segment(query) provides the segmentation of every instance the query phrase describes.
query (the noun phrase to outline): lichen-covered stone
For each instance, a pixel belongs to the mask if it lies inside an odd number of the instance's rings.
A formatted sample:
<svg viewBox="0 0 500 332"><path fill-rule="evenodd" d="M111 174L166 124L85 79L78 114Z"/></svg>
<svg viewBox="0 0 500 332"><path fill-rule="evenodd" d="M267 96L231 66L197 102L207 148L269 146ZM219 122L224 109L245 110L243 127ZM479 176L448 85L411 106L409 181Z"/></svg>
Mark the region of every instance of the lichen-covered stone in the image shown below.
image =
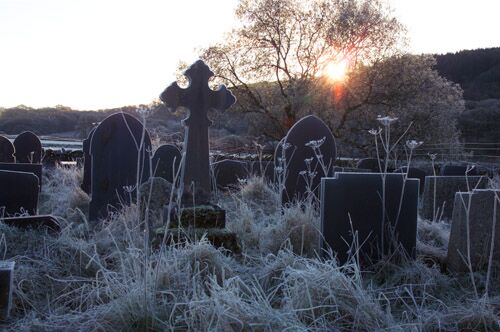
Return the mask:
<svg viewBox="0 0 500 332"><path fill-rule="evenodd" d="M173 210L171 214L171 228L179 227L179 223L182 228L216 228L221 229L225 227L225 210L215 205L201 205L193 207L184 207L179 211ZM179 221L179 215L180 217L180 224ZM166 216L165 212L164 216Z"/></svg>
<svg viewBox="0 0 500 332"><path fill-rule="evenodd" d="M153 177L140 186L140 197L141 205L140 203L141 219L146 219L146 209L148 212L148 220L152 226L161 226L162 220L161 216L165 205L169 204L172 187L172 184L160 177Z"/></svg>
<svg viewBox="0 0 500 332"><path fill-rule="evenodd" d="M182 229L174 228L169 230L166 238L168 244L178 243L182 243L187 240L194 241L198 240L205 236L210 243L217 248L222 247L228 250L233 254L241 254L241 248L236 234L225 229L209 228L211 229L195 228ZM158 247L165 237L164 229L161 228L156 230L156 234L153 245Z"/></svg>

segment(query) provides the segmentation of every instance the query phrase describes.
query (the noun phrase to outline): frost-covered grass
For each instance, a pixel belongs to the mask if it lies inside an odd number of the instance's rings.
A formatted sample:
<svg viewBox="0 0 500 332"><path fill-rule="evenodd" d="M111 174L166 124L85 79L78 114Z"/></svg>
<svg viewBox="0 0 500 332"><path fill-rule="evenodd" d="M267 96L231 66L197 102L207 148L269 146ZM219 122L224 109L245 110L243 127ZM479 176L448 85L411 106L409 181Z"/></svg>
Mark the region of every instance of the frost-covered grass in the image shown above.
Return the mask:
<svg viewBox="0 0 500 332"><path fill-rule="evenodd" d="M227 227L239 235L244 253L240 256L233 256L221 249L216 249L203 239L198 242L149 250L137 206L126 207L98 225L87 224L84 213L89 198L78 190L80 171L57 169L45 179L42 206L44 212L51 212L68 221L62 234L55 236L40 230L22 231L0 224L3 258L16 260L14 301L10 320L0 326L14 331L57 331L80 330L124 331L173 330L267 331L290 330L372 331L377 330L404 331L489 331L500 330L500 282L494 281L488 297L484 297L485 275L477 273L474 277L479 296L474 294L469 275L450 275L441 271L439 255L446 251L449 234L449 224L418 221L418 259L397 265L384 261L364 271L354 264L339 266L333 258L318 258L320 233L318 210L312 205L290 205L281 212L277 191L270 187L260 178L251 179L238 191L219 194L218 201L227 211Z"/></svg>

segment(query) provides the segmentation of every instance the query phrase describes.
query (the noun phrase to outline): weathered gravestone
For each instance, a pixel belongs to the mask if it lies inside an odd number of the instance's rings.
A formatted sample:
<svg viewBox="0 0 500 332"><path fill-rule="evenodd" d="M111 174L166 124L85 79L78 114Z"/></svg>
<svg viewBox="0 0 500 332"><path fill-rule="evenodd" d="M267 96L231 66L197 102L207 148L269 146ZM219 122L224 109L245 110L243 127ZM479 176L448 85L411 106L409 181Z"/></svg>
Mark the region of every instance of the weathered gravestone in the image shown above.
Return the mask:
<svg viewBox="0 0 500 332"><path fill-rule="evenodd" d="M0 163L0 170L7 171L20 172L31 173L35 174L38 179L40 192L42 188L42 165L40 164L18 163Z"/></svg>
<svg viewBox="0 0 500 332"><path fill-rule="evenodd" d="M39 189L39 181L36 175L32 173L6 171L0 170L0 216L6 215L8 216L16 214L27 213L34 216L37 212L38 197Z"/></svg>
<svg viewBox="0 0 500 332"><path fill-rule="evenodd" d="M330 130L322 120L312 114L301 119L290 129L285 138L281 141L276 150L275 155L275 170L279 170L282 173L275 175L284 177L284 191L282 197L283 204L297 199L299 200L306 199L308 192L313 192L318 196L319 187L321 178L325 176L331 175L334 162L336 158L336 149L335 140ZM317 153L321 155L321 161L317 158L313 147L316 149ZM326 168L326 172L321 165L321 163Z"/></svg>
<svg viewBox="0 0 500 332"><path fill-rule="evenodd" d="M412 178L419 179L420 181L420 193L422 193L424 189L425 180L426 174L426 172L421 169L414 167L410 167L408 170L408 166L404 166L397 169L392 172L394 173L398 173L407 174L408 178Z"/></svg>
<svg viewBox="0 0 500 332"><path fill-rule="evenodd" d="M458 165L446 164L441 167L440 171L440 175L443 176L466 176L466 172L468 176L473 176L477 175L477 170L474 166L474 168L469 168L469 172L467 172L467 171L468 167L467 165Z"/></svg>
<svg viewBox="0 0 500 332"><path fill-rule="evenodd" d="M466 192L473 189L484 189L487 184L487 178L478 176L426 176L420 214L422 218L431 220L448 219L452 217L454 199L456 192Z"/></svg>
<svg viewBox="0 0 500 332"><path fill-rule="evenodd" d="M224 86L220 86L218 90L215 91L209 88L208 81L214 74L203 61L198 60L184 72L185 76L189 79L189 84L188 88L184 89L178 86L177 82L172 83L161 95L160 99L164 102L166 106L175 110L179 107L186 107L189 111L189 115L183 122L185 129L185 137L183 154L185 155L181 172L181 177L186 191L193 191L194 184L194 193L199 197L197 201L208 201L210 190L209 143L208 134L208 128L212 122L208 119L207 112L211 109L215 109L221 111L225 110L235 103L236 99Z"/></svg>
<svg viewBox="0 0 500 332"><path fill-rule="evenodd" d="M91 169L92 165L91 161L90 148L91 141L96 128L93 128L90 132L88 136L82 143L82 148L84 156L84 167L82 183L81 185L81 189L88 194L92 193L91 192Z"/></svg>
<svg viewBox="0 0 500 332"><path fill-rule="evenodd" d="M160 177L171 183L174 183L174 178L177 174L180 166L181 160L181 154L179 150L175 145L166 144L159 147L155 152L152 159L152 171L154 177Z"/></svg>
<svg viewBox="0 0 500 332"><path fill-rule="evenodd" d="M225 188L234 187L239 184L239 180L246 179L249 174L248 163L243 161L233 160L222 160L212 164L213 173L215 181L216 186L221 189Z"/></svg>
<svg viewBox="0 0 500 332"><path fill-rule="evenodd" d="M7 163L14 163L15 161L14 153L15 153L14 145L10 142L10 140L5 137L0 135L0 162Z"/></svg>
<svg viewBox="0 0 500 332"><path fill-rule="evenodd" d="M91 166L91 190L92 196L89 208L89 219L94 220L107 217L109 205L117 209L123 204L130 204L130 197L134 198L137 186L148 180L150 173L150 163L149 152L151 148L151 143L149 135L139 120L127 113L115 113L102 121L96 129L92 137L90 146Z"/></svg>
<svg viewBox="0 0 500 332"><path fill-rule="evenodd" d="M376 262L383 254L392 254L396 248L402 248L404 253L410 257L415 257L416 236L419 184L417 179L407 179L405 184L403 175L397 174L386 174L385 185L385 204L382 204L383 190L383 180L381 174L345 173L336 173L334 178L323 178L321 186L321 214L322 246L324 250L332 249L341 263L345 263L351 255L355 255L357 250L360 249L360 259L364 263ZM353 234L357 234L358 248L354 243ZM383 212L385 206L385 222Z"/></svg>
<svg viewBox="0 0 500 332"><path fill-rule="evenodd" d="M0 261L0 320L8 320L11 308L14 273L15 261Z"/></svg>
<svg viewBox="0 0 500 332"><path fill-rule="evenodd" d="M16 162L19 163L34 163L32 164L40 163L42 158L42 146L38 136L31 132L27 131L20 134L15 138L14 142Z"/></svg>
<svg viewBox="0 0 500 332"><path fill-rule="evenodd" d="M474 190L471 192L457 192L455 196L452 223L448 248L447 262L447 266L449 270L457 272L469 272L469 263L468 250L470 250L470 264L473 271L487 270L491 254L492 266L494 273L500 272L500 190ZM469 216L467 216L467 210L469 210ZM496 216L493 215L496 209Z"/></svg>

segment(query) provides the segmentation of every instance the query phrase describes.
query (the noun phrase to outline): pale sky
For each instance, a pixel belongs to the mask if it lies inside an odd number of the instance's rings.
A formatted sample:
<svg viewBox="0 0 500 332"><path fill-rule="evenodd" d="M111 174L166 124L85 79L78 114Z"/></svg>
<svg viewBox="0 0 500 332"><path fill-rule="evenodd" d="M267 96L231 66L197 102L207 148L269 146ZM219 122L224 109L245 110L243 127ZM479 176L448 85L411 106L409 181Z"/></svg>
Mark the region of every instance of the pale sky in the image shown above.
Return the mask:
<svg viewBox="0 0 500 332"><path fill-rule="evenodd" d="M21 0L0 0L0 106L10 107L22 104L34 107L53 106L60 104L81 110L98 109L148 103L155 99L174 78L175 70L179 61L190 63L197 59L195 49L223 39L224 33L235 25L234 12L237 0ZM407 27L410 40L410 53L442 53L481 47L500 47L500 0L389 0L395 15Z"/></svg>

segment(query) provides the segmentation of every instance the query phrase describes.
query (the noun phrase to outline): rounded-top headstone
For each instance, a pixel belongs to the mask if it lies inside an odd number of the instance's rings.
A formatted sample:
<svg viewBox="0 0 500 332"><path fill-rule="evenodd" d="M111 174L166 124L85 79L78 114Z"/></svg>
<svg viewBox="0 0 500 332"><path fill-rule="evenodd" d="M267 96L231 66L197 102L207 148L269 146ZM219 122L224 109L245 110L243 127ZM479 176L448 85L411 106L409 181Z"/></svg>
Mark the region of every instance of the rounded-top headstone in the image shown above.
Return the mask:
<svg viewBox="0 0 500 332"><path fill-rule="evenodd" d="M148 180L150 173L150 160L148 151L151 151L151 141L149 135L139 120L127 113L116 113L103 120L95 130L90 143L90 154L92 159L91 186L92 199L90 203L89 220L96 220L107 216L108 205L118 208L123 204L128 204L138 185ZM144 140L141 150L141 139L144 134ZM139 172L137 171L139 165Z"/></svg>
<svg viewBox="0 0 500 332"><path fill-rule="evenodd" d="M84 141L83 139L82 148L84 156L84 169L83 178L81 186L81 189L88 194L92 193L91 192L91 165L90 146L91 140L96 128L96 127L89 132L88 136Z"/></svg>
<svg viewBox="0 0 500 332"><path fill-rule="evenodd" d="M277 174L277 178L285 172L285 193L283 193L283 202L287 202L296 199L304 199L307 192L308 186L301 172L316 172L310 187L316 194L318 191L321 177L330 175L336 158L336 149L335 140L330 130L322 120L312 114L301 119L291 128L287 134L277 146L275 154L275 171L282 174ZM322 163L329 169L326 175L316 157L313 146L319 146L318 149L321 155ZM283 145L287 146L283 151Z"/></svg>
<svg viewBox="0 0 500 332"><path fill-rule="evenodd" d="M380 164L378 159L374 158L363 158L365 159L360 159L357 163L356 167L360 169L368 169L372 171L373 172L380 172L380 167L384 168L384 161L380 161Z"/></svg>
<svg viewBox="0 0 500 332"><path fill-rule="evenodd" d="M42 146L40 140L37 135L31 132L27 131L18 135L14 141L16 163L40 163L42 155Z"/></svg>
<svg viewBox="0 0 500 332"><path fill-rule="evenodd" d="M178 174L180 177L180 172L178 172L182 156L180 150L175 146L170 144L166 144L159 147L155 152L152 159L152 169L154 177L160 177L173 184L174 177Z"/></svg>
<svg viewBox="0 0 500 332"><path fill-rule="evenodd" d="M0 162L11 163L15 162L15 158L14 156L15 150L14 146L10 141L10 140L3 136L0 136Z"/></svg>

